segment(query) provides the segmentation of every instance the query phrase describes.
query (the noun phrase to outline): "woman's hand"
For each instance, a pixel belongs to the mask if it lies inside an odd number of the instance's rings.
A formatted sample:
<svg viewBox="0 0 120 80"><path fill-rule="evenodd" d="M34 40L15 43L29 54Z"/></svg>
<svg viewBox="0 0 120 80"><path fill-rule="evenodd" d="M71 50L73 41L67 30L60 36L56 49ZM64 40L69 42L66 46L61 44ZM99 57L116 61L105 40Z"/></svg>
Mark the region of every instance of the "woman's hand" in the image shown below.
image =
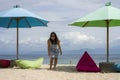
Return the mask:
<svg viewBox="0 0 120 80"><path fill-rule="evenodd" d="M62 52L60 52L60 55L62 55Z"/></svg>
<svg viewBox="0 0 120 80"><path fill-rule="evenodd" d="M49 52L48 54L49 58L51 55Z"/></svg>

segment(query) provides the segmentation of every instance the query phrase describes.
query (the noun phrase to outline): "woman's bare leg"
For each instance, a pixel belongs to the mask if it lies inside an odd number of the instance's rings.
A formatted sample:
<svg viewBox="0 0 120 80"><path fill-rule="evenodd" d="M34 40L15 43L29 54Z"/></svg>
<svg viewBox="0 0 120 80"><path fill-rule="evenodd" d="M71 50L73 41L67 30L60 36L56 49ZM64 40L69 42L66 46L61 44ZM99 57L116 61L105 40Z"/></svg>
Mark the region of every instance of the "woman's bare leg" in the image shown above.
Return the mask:
<svg viewBox="0 0 120 80"><path fill-rule="evenodd" d="M54 58L50 58L50 69L52 69L53 59Z"/></svg>
<svg viewBox="0 0 120 80"><path fill-rule="evenodd" d="M54 69L56 69L57 61L58 63L58 58L55 58L54 61Z"/></svg>

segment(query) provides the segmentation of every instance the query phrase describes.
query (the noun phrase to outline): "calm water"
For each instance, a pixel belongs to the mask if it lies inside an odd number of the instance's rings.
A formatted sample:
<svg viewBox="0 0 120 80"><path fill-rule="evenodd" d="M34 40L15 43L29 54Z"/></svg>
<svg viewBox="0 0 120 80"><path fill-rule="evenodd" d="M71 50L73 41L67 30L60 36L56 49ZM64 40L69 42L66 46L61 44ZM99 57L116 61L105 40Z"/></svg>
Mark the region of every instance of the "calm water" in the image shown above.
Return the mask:
<svg viewBox="0 0 120 80"><path fill-rule="evenodd" d="M81 57L83 55L81 54L62 54L64 55L60 56L59 57L58 63L61 64L77 64L77 63ZM49 64L49 56L48 58L47 54L38 54L40 55L36 54L30 54L28 55L20 55L19 58L21 59L25 59L32 60L36 59L40 57L44 57L44 64ZM90 54L90 55L96 63L97 64L100 62L106 62L106 55L104 54ZM120 54L111 54L110 57L109 61L110 59L110 62L120 63ZM16 55L9 55L5 54L7 55L0 55L0 59L16 59Z"/></svg>

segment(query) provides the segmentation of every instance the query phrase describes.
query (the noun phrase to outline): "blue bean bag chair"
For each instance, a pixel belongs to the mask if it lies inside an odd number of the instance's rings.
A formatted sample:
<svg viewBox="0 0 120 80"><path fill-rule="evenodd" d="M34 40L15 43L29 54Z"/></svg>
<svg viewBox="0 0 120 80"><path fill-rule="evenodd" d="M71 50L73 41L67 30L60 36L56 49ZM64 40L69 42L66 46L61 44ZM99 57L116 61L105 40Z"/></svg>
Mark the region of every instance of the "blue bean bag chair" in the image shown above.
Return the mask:
<svg viewBox="0 0 120 80"><path fill-rule="evenodd" d="M40 68L43 62L44 58L42 57L39 58L35 60L17 60L15 61L17 66L18 66L23 69L33 69Z"/></svg>
<svg viewBox="0 0 120 80"><path fill-rule="evenodd" d="M120 64L115 64L113 67L114 70L118 72L120 72Z"/></svg>

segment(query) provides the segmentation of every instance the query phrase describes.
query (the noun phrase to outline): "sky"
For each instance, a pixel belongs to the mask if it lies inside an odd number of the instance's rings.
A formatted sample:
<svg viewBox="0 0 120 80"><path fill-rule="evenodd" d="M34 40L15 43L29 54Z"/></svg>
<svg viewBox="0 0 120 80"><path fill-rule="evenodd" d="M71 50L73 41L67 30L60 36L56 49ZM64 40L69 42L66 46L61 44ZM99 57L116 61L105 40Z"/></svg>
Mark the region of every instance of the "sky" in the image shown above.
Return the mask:
<svg viewBox="0 0 120 80"><path fill-rule="evenodd" d="M112 6L116 7L120 9L120 4L119 6L120 1L118 0L68 0L70 1L64 0L0 0L0 11L6 10L11 8L15 5L19 5L21 7L28 10L33 13L49 21L48 27L42 27L26 28L22 29L22 27L19 31L19 47L20 52L26 52L26 53L34 51L47 51L47 41L51 32L53 32L53 31L57 33L57 35L61 42L61 46L63 51L70 50L91 49L102 48L106 49L106 28L90 27L92 28L84 28L73 26L71 26L67 25L86 15L100 8L105 6L105 2L106 3L110 1L112 2ZM8 29L0 28L0 54L4 52L5 53L16 53L16 29ZM119 49L120 43L119 44L120 39L120 35L119 37L120 32L120 28L118 27L111 27L110 30L110 48L115 48Z"/></svg>

